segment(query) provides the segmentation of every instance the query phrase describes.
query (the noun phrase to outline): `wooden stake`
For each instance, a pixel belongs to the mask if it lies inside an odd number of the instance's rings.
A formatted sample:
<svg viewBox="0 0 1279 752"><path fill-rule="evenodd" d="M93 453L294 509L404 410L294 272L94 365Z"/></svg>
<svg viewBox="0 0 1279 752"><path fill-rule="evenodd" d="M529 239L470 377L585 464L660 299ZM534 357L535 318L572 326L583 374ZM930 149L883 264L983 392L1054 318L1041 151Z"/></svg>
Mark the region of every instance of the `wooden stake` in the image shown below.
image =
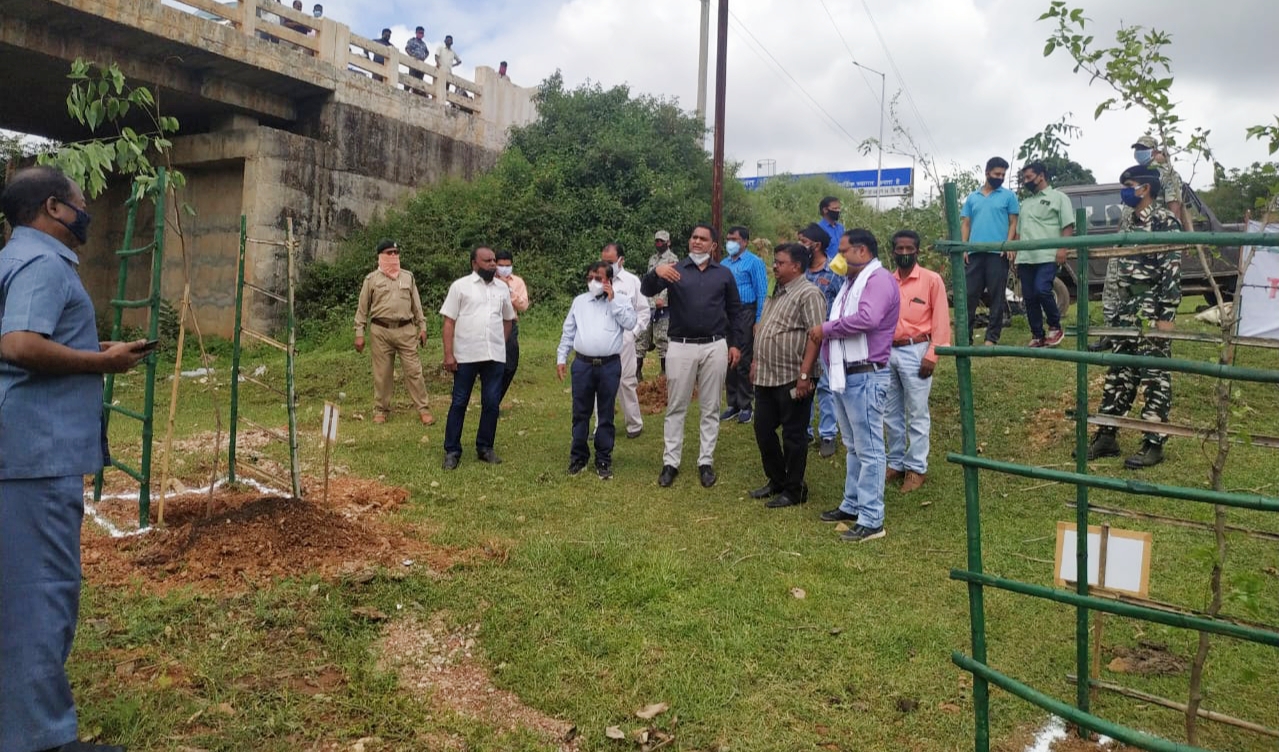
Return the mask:
<svg viewBox="0 0 1279 752"><path fill-rule="evenodd" d="M324 472L323 495L323 503L327 506L329 498L330 457L332 444L327 435L324 438Z"/></svg>
<svg viewBox="0 0 1279 752"><path fill-rule="evenodd" d="M190 305L190 285L189 280L185 283L179 311L179 332L176 357L164 445L164 456L158 502L157 525L164 526L164 513L171 462L172 444L184 350L187 312Z"/></svg>
<svg viewBox="0 0 1279 752"><path fill-rule="evenodd" d="M1184 713L1189 709L1185 704L1109 682L1095 680L1090 682L1094 689L1101 689L1144 702ZM1279 730L1274 729L1213 711L1200 708L1197 713L1200 718L1233 726L1267 736L1279 738ZM1067 681L1072 684L1077 683L1077 677L1072 674L1067 674Z"/></svg>
<svg viewBox="0 0 1279 752"><path fill-rule="evenodd" d="M1095 681L1100 680L1101 656L1103 634L1104 612L1095 611L1094 640L1092 655L1091 678ZM1098 563L1099 568L1097 588L1105 588L1109 531L1109 525L1103 522L1100 533ZM1096 685L1090 685L1090 703L1096 703L1098 690ZM1084 573L1085 578L1088 573Z"/></svg>

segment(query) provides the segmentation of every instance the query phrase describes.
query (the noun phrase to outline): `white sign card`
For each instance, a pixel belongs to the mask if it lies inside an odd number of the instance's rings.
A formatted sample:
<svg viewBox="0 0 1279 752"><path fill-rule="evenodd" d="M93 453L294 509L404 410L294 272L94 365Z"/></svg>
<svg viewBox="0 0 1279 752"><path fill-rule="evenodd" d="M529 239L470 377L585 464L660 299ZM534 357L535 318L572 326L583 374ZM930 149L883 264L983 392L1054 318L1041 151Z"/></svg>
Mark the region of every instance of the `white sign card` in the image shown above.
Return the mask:
<svg viewBox="0 0 1279 752"><path fill-rule="evenodd" d="M1104 588L1145 598L1148 594L1152 538L1151 533L1110 528L1107 536L1105 582ZM1055 569L1055 583L1060 587L1077 582L1077 562L1076 557L1077 531L1076 524L1058 521L1057 526ZM1099 586L1102 527L1089 525L1087 534L1088 548L1088 582L1090 586Z"/></svg>
<svg viewBox="0 0 1279 752"><path fill-rule="evenodd" d="M1251 260L1239 287L1236 303L1239 307L1238 336L1279 339L1279 247L1248 246L1241 249L1241 263L1251 255ZM1247 232L1279 233L1279 224L1269 224L1263 229L1261 222L1254 220L1249 222Z"/></svg>
<svg viewBox="0 0 1279 752"><path fill-rule="evenodd" d="M339 416L339 410L337 405L329 402L325 402L323 410L322 427L322 435L325 440L329 442L336 442Z"/></svg>

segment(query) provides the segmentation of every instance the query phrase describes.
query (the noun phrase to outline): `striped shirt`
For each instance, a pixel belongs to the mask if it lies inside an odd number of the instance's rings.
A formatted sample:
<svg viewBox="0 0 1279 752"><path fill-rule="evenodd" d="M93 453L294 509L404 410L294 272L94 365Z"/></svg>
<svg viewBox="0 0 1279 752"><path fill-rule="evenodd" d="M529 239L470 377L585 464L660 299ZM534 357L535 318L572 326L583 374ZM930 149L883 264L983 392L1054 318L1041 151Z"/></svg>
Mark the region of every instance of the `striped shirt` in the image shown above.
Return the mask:
<svg viewBox="0 0 1279 752"><path fill-rule="evenodd" d="M827 303L820 289L802 275L784 285L778 284L773 295L764 304L762 318L756 328L753 356L756 370L754 384L762 387L781 386L797 381L802 367L808 330L823 323L827 317Z"/></svg>
<svg viewBox="0 0 1279 752"><path fill-rule="evenodd" d="M731 271L736 282L741 303L748 305L755 305L755 321L759 321L762 314L762 304L767 296L768 288L768 277L763 261L749 250L743 249L735 256L726 256L721 263Z"/></svg>

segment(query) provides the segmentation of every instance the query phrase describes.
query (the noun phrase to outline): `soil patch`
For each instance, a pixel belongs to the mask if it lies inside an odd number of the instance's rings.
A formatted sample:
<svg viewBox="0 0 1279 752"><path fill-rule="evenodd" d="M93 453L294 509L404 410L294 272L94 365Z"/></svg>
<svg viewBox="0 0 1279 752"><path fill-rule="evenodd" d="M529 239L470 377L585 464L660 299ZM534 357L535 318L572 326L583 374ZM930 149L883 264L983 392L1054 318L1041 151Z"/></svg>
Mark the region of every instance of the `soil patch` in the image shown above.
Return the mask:
<svg viewBox="0 0 1279 752"><path fill-rule="evenodd" d="M1171 653L1166 645L1147 641L1138 641L1136 648L1116 646L1109 651L1114 657L1107 666L1108 670L1117 673L1124 673L1148 676L1169 675L1183 672L1188 667L1188 661L1180 656Z"/></svg>
<svg viewBox="0 0 1279 752"><path fill-rule="evenodd" d="M496 688L476 655L480 624L473 624L450 628L438 613L427 624L413 617L389 623L377 645L379 669L394 671L399 677L402 687L427 694L426 700L433 705L480 721L494 728L513 732L523 729L529 730L566 752L572 752L578 748L576 729L572 723L549 716L527 706L514 693Z"/></svg>
<svg viewBox="0 0 1279 752"><path fill-rule="evenodd" d="M166 500L165 525L139 535L111 538L94 523L86 522L82 558L85 578L98 585L123 585L140 581L159 586L160 590L183 585L220 592L237 592L264 585L274 578L293 577L314 572L327 579L341 577L370 578L378 566L400 573L423 569L440 573L460 562L487 556L484 552L437 547L418 539L418 531L391 516L409 498L407 490L357 478L331 478L328 505L317 499L297 499L264 494L251 489L221 488L212 493L172 495ZM135 501L117 503L108 516L137 513ZM157 509L152 505L153 524Z"/></svg>
<svg viewBox="0 0 1279 752"><path fill-rule="evenodd" d="M637 387L637 392L642 412L648 414L657 414L665 412L667 396L667 378L663 375L640 382Z"/></svg>

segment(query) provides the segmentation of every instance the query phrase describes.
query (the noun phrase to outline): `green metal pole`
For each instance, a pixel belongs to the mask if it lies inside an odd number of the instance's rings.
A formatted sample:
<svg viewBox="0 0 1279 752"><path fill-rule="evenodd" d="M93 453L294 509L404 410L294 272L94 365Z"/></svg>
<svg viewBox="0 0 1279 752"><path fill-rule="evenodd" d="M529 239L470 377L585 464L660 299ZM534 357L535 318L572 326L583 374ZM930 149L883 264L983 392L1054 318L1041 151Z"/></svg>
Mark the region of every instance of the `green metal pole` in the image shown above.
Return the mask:
<svg viewBox="0 0 1279 752"><path fill-rule="evenodd" d="M1088 363L1078 361L1076 368L1075 453L1077 474L1087 475L1088 423L1089 408ZM1076 571L1083 574L1077 577L1077 591L1082 596L1089 596L1088 564L1089 487L1085 484L1076 484ZM1088 249L1084 247L1078 250L1076 274L1083 292L1077 303L1076 350L1086 352L1088 345ZM1091 676L1089 634L1089 613L1086 605L1076 607L1076 675L1082 677ZM1081 679L1076 685L1076 706L1087 714L1090 706L1090 685ZM1079 221L1084 212L1080 209L1076 214L1076 231L1086 235L1087 225ZM1086 736L1085 727L1079 726L1080 736Z"/></svg>
<svg viewBox="0 0 1279 752"><path fill-rule="evenodd" d="M165 167L157 169L157 178L153 189L155 193L155 231L151 259L152 271L149 301L149 317L148 340L158 340L161 293L163 267L167 178ZM154 394L157 354L154 352L146 357L142 436L142 450L140 470L139 529L149 528L149 514L152 450L154 434Z"/></svg>
<svg viewBox="0 0 1279 752"><path fill-rule="evenodd" d="M247 237L247 218L242 214L240 224L240 236L236 284L234 331L233 336L233 357L230 390L231 400L229 428L228 469L228 483L236 483L236 454L238 419L238 407L242 325L242 313L244 293Z"/></svg>
<svg viewBox="0 0 1279 752"><path fill-rule="evenodd" d="M1071 249L1107 247L1161 245L1263 246L1272 247L1279 246L1279 235L1273 233L1219 232L1129 232L1103 235L1077 235L1073 237L969 244L963 243L957 238L937 241L936 245L943 253L959 249L971 252L1018 251L1063 248Z"/></svg>
<svg viewBox="0 0 1279 752"><path fill-rule="evenodd" d="M1127 355L1103 352L1083 352L1075 350L1021 347L999 345L974 347L953 346L936 348L938 354L981 358L1010 357L1060 361L1105 366L1115 365L1136 368L1151 368L1223 379L1263 383L1279 383L1279 370L1230 366L1214 362L1207 362L1151 356Z"/></svg>
<svg viewBox="0 0 1279 752"><path fill-rule="evenodd" d="M970 572L983 572L981 540L979 480L977 467L964 466L964 488L966 512L967 565ZM971 359L961 355L956 360L962 433L962 450L965 455L977 456L977 447L974 399L972 391ZM951 269L955 318L954 341L968 341L969 333L965 266L961 252L951 250L949 257ZM969 582L968 587L972 651L975 659L984 664L987 659L983 589L979 583ZM974 673L974 752L989 752L989 688L985 679ZM948 182L943 187L948 234L951 240L960 240L961 232L956 184Z"/></svg>
<svg viewBox="0 0 1279 752"><path fill-rule="evenodd" d="M132 246L138 201L132 199L126 203L127 208L126 221L121 251L128 251ZM108 427L111 411L105 407L113 403L115 374L106 374L104 386L104 409L103 413L104 433ZM121 255L118 277L116 301L125 298L127 290L128 255ZM111 340L119 341L122 335L123 307L113 306ZM104 482L105 467L95 474L93 499L95 504L100 501Z"/></svg>
<svg viewBox="0 0 1279 752"><path fill-rule="evenodd" d="M287 349L286 360L286 385L291 481L292 490L294 498L301 498L300 469L296 412L297 404L295 388L295 357L296 349L294 280L296 259L295 260L296 243L293 230L293 219L289 217L287 227L286 251L287 255L286 304Z"/></svg>

